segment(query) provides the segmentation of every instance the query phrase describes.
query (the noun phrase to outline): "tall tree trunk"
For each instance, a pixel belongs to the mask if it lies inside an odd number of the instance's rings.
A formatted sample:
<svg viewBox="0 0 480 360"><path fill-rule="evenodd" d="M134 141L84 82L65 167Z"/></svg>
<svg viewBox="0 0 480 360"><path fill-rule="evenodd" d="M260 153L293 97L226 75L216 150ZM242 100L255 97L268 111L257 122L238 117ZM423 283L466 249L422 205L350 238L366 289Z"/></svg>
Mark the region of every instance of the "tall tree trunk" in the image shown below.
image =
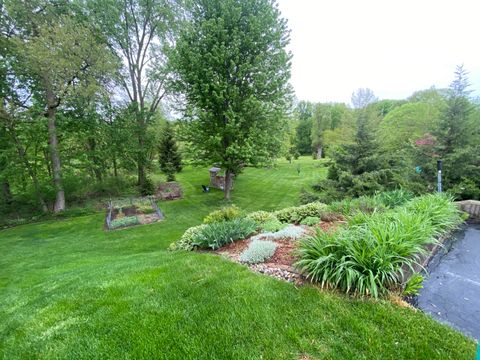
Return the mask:
<svg viewBox="0 0 480 360"><path fill-rule="evenodd" d="M137 112L138 136L138 147L139 145L138 151L137 162L138 178L137 182L141 192L145 191L145 186L147 181L146 168L145 140L145 120L142 113ZM146 194L141 193L145 196Z"/></svg>
<svg viewBox="0 0 480 360"><path fill-rule="evenodd" d="M98 155L96 153L96 142L95 138L89 138L87 142L88 143L89 153L89 159L93 166L91 166L93 173L95 177L98 182L102 182L103 175L101 169L102 167L100 163Z"/></svg>
<svg viewBox="0 0 480 360"><path fill-rule="evenodd" d="M56 197L54 207L54 212L57 213L65 210L65 196L62 182L61 169L61 162L59 154L57 133L56 128L56 110L55 99L52 93L47 90L47 101L48 107L47 111L48 123L48 130L50 151L53 174L53 181L56 193Z"/></svg>
<svg viewBox="0 0 480 360"><path fill-rule="evenodd" d="M321 145L318 145L316 151L316 157L317 159L321 159L322 157L323 149Z"/></svg>
<svg viewBox="0 0 480 360"><path fill-rule="evenodd" d="M230 200L231 196L231 193L233 182L234 173L230 170L227 169L225 175L224 194L224 199L229 200Z"/></svg>
<svg viewBox="0 0 480 360"><path fill-rule="evenodd" d="M13 201L12 193L11 193L9 181L5 180L2 182L2 191L4 200L7 205L11 205Z"/></svg>
<svg viewBox="0 0 480 360"><path fill-rule="evenodd" d="M113 154L113 158L112 160L113 164L114 176L116 178L118 178L117 161L115 151Z"/></svg>

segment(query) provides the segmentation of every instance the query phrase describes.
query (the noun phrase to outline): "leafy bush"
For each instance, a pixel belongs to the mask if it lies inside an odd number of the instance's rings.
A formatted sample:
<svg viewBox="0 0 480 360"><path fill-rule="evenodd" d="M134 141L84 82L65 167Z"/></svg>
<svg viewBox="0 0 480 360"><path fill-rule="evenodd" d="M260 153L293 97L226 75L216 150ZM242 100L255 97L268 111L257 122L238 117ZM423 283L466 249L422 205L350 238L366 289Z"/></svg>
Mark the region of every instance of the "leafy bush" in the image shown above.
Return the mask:
<svg viewBox="0 0 480 360"><path fill-rule="evenodd" d="M318 202L308 204L295 207L290 207L277 211L273 214L278 218L278 220L284 223L299 223L307 217L312 217L314 216L321 217L323 213L327 210L327 206L325 204Z"/></svg>
<svg viewBox="0 0 480 360"><path fill-rule="evenodd" d="M451 192L456 198L460 200L475 199L480 199L480 187L471 179L464 178L457 184L455 184L451 190Z"/></svg>
<svg viewBox="0 0 480 360"><path fill-rule="evenodd" d="M270 241L257 240L253 240L249 245L247 249L240 255L240 261L247 263L258 263L263 262L274 255L277 245Z"/></svg>
<svg viewBox="0 0 480 360"><path fill-rule="evenodd" d="M423 287L423 282L424 278L421 274L417 273L412 275L405 285L403 292L403 296L416 296L420 293L419 292Z"/></svg>
<svg viewBox="0 0 480 360"><path fill-rule="evenodd" d="M114 229L122 227L125 227L134 225L139 224L139 220L138 220L137 216L125 216L120 218L112 220L111 224L111 228Z"/></svg>
<svg viewBox="0 0 480 360"><path fill-rule="evenodd" d="M399 286L403 279L403 269L410 268L413 272L413 265L417 263L419 256L425 252L425 245L435 242L437 236L456 227L461 221L460 213L449 197L441 194L433 194L414 199L402 207L386 212L376 212L370 215L358 215L358 219L347 228L341 228L334 233L317 232L316 236L303 240L299 249L300 259L296 264L307 277L319 282L323 286L336 287L346 292L361 295L370 295L376 298L386 294L389 289Z"/></svg>
<svg viewBox="0 0 480 360"><path fill-rule="evenodd" d="M229 221L216 222L208 224L197 233L193 237L192 245L202 248L206 248L217 249L236 240L243 239L255 232L257 225L253 220L245 218L239 218Z"/></svg>
<svg viewBox="0 0 480 360"><path fill-rule="evenodd" d="M319 223L320 219L321 218L317 217L313 216L314 217L307 217L300 222L301 225L313 226L314 225L318 223Z"/></svg>
<svg viewBox="0 0 480 360"><path fill-rule="evenodd" d="M266 221L266 222L260 225L262 231L267 232L276 232L286 227L287 226L286 224L282 224L278 219L274 218L274 219Z"/></svg>
<svg viewBox="0 0 480 360"><path fill-rule="evenodd" d="M178 250L185 250L190 251L194 249L194 247L193 243L195 238L207 225L206 224L202 224L200 225L188 228L177 242L170 244L169 249L173 251Z"/></svg>
<svg viewBox="0 0 480 360"><path fill-rule="evenodd" d="M204 224L208 224L220 222L233 220L241 217L243 215L242 214L239 208L234 205L229 206L220 209L212 212L203 219Z"/></svg>
<svg viewBox="0 0 480 360"><path fill-rule="evenodd" d="M257 211L249 214L246 217L253 220L258 224L262 224L272 220L278 220L275 216L275 215L269 212L265 211Z"/></svg>
<svg viewBox="0 0 480 360"><path fill-rule="evenodd" d="M388 191L378 193L373 197L388 208L393 208L404 204L413 198L413 194L409 191L401 189L396 190Z"/></svg>

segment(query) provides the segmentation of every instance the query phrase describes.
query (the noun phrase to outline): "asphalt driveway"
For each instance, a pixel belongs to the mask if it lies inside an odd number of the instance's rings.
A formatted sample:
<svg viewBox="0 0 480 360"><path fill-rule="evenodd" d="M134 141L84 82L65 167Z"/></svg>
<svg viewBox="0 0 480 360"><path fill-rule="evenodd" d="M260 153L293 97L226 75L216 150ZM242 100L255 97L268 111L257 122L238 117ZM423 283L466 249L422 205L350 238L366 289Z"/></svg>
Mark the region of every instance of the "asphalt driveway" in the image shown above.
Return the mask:
<svg viewBox="0 0 480 360"><path fill-rule="evenodd" d="M418 307L440 321L448 324L469 336L480 339L480 225L468 225L465 229L455 235L449 252L438 257L437 262L430 270L430 275L424 282L424 286L418 298Z"/></svg>

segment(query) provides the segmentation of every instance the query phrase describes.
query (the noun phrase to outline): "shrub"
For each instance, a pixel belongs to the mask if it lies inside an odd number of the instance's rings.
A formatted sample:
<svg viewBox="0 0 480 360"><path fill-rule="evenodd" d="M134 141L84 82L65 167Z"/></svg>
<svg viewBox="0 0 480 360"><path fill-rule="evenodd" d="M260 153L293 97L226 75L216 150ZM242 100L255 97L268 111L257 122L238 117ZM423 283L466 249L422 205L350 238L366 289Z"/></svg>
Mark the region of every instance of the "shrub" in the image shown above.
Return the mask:
<svg viewBox="0 0 480 360"><path fill-rule="evenodd" d="M208 224L220 222L233 220L241 217L243 215L242 214L239 208L234 205L229 206L220 209L212 212L203 219L204 224Z"/></svg>
<svg viewBox="0 0 480 360"><path fill-rule="evenodd" d="M324 203L317 202L312 203L296 207L290 207L280 210L276 211L274 214L281 222L286 223L300 223L304 218L314 216L321 217L322 213L326 211L327 207Z"/></svg>
<svg viewBox="0 0 480 360"><path fill-rule="evenodd" d="M245 218L239 218L229 221L216 222L208 224L197 233L193 237L192 245L202 248L206 248L217 249L236 240L243 239L255 232L257 225L253 220Z"/></svg>
<svg viewBox="0 0 480 360"><path fill-rule="evenodd" d="M404 288L402 295L405 296L416 296L420 293L419 292L423 287L423 282L424 278L421 274L417 273L412 275L405 285Z"/></svg>
<svg viewBox="0 0 480 360"><path fill-rule="evenodd" d="M200 225L188 228L177 242L170 244L169 249L173 251L178 250L185 250L190 251L194 249L194 247L193 243L195 238L207 225L206 224L202 224Z"/></svg>
<svg viewBox="0 0 480 360"><path fill-rule="evenodd" d="M125 216L120 218L112 220L110 225L112 229L116 229L117 228L130 226L134 225L139 224L139 220L138 220L137 216Z"/></svg>
<svg viewBox="0 0 480 360"><path fill-rule="evenodd" d="M413 194L409 191L401 189L395 190L382 192L375 194L374 198L386 207L389 208L393 208L404 204L413 198Z"/></svg>
<svg viewBox="0 0 480 360"><path fill-rule="evenodd" d="M269 220L262 224L260 226L263 232L276 232L286 227L287 226L286 224L282 224L278 219L274 218L273 220Z"/></svg>
<svg viewBox="0 0 480 360"><path fill-rule="evenodd" d="M376 298L386 294L389 289L399 286L403 279L403 270L409 267L413 272L413 265L417 263L419 256L425 252L425 245L435 242L437 236L456 227L461 221L460 213L449 197L441 194L432 194L411 200L403 207L386 212L376 212L370 215L357 215L362 219L351 222L350 228L341 228L334 233L317 232L316 236L302 240L299 251L300 259L296 264L307 277L319 282L322 286L336 287L346 292L361 295L370 295Z"/></svg>
<svg viewBox="0 0 480 360"><path fill-rule="evenodd" d="M248 214L246 217L253 220L258 224L259 224L265 223L272 220L278 220L275 216L275 215L269 212L263 211L258 211Z"/></svg>
<svg viewBox="0 0 480 360"><path fill-rule="evenodd" d="M301 225L313 226L314 225L318 223L319 223L320 219L321 218L317 217L313 216L314 217L307 217L300 222Z"/></svg>
<svg viewBox="0 0 480 360"><path fill-rule="evenodd" d="M240 255L240 261L247 263L258 263L263 262L274 255L277 245L270 241L257 240L253 240L249 245L247 249Z"/></svg>

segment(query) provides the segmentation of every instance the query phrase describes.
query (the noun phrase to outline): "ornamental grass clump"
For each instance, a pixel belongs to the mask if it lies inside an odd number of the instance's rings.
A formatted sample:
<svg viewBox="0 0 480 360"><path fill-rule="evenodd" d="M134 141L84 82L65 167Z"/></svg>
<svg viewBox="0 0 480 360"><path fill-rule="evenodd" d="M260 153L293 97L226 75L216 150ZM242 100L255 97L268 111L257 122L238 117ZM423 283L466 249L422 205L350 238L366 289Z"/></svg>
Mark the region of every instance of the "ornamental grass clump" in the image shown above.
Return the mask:
<svg viewBox="0 0 480 360"><path fill-rule="evenodd" d="M396 190L381 192L375 194L374 198L388 208L394 208L402 205L411 200L414 196L410 191L402 189L396 189Z"/></svg>
<svg viewBox="0 0 480 360"><path fill-rule="evenodd" d="M448 196L433 194L414 199L403 206L386 212L376 212L370 215L363 215L356 220L349 223L349 227L340 229L333 233L326 233L318 231L316 235L301 241L299 251L300 260L296 264L306 277L319 282L325 287L337 288L345 292L362 296L367 295L376 298L386 295L388 291L400 287L404 279L404 270L408 269L413 272L413 266L418 264L421 255L426 253L426 245L435 243L438 236L452 230L461 223L461 215Z"/></svg>
<svg viewBox="0 0 480 360"><path fill-rule="evenodd" d="M277 246L274 242L270 241L256 240L252 240L247 249L241 254L239 259L241 262L253 264L263 262L274 255Z"/></svg>
<svg viewBox="0 0 480 360"><path fill-rule="evenodd" d="M192 243L193 247L217 249L227 244L240 239L244 239L256 231L257 224L253 220L245 218L239 218L229 221L216 222L207 224L197 233L193 236Z"/></svg>
<svg viewBox="0 0 480 360"><path fill-rule="evenodd" d="M405 205L405 209L410 212L426 216L435 229L439 236L450 231L463 222L462 213L455 204L453 197L444 193L434 193L415 198Z"/></svg>

